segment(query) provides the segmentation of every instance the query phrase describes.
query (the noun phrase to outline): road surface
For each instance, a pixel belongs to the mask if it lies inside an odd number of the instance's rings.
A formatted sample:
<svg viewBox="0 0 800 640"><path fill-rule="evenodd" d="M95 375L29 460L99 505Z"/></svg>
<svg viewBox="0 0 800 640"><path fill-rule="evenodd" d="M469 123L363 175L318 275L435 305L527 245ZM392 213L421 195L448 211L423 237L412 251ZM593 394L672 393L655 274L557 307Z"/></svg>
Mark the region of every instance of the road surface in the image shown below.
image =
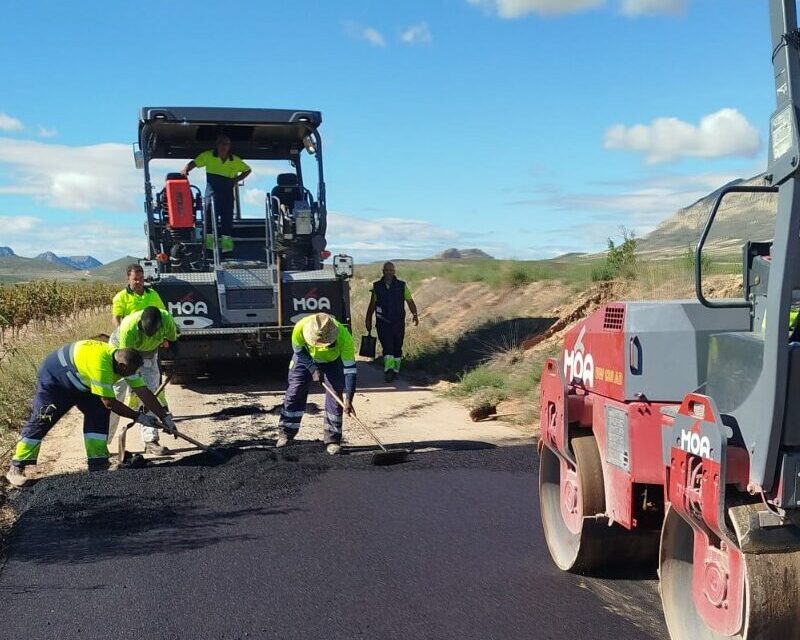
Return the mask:
<svg viewBox="0 0 800 640"><path fill-rule="evenodd" d="M469 424L433 424L440 401L426 392L411 389L387 395L386 388L369 396L388 415L398 412L378 397L400 398L418 392L426 398L411 429L429 436L409 438L423 443L408 463L390 468L372 467L363 444L354 433L348 455L335 458L325 455L312 427L306 441L279 452L270 446L276 417L269 413L211 421L230 458L222 464L212 464L208 455L189 455L148 468L92 475L69 473L47 477L15 499L22 515L14 530L0 578L0 638L51 639L189 639L298 638L531 639L581 638L625 640L666 637L652 575L638 581L588 579L561 573L552 565L540 530L536 490L536 452L532 444L515 444L509 425L472 427L478 436L502 435L493 442L491 437L455 438L453 431ZM225 408L248 406L243 400L269 409L270 401L247 390L218 396L200 388L172 392L177 405L195 392ZM193 421L194 435L208 437L210 428ZM210 407L195 401L192 415L207 415ZM397 433L398 425L379 425L382 435ZM246 449L232 454L234 442ZM446 402L446 411L460 410ZM377 408L371 417L380 424Z"/></svg>

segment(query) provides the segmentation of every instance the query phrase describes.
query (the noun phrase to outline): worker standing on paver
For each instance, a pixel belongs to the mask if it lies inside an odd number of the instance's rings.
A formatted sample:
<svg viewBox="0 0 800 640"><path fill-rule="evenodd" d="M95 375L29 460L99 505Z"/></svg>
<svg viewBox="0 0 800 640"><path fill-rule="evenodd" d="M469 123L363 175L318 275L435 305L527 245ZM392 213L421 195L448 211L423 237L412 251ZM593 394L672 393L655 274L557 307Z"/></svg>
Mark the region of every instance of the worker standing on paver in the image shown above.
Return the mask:
<svg viewBox="0 0 800 640"><path fill-rule="evenodd" d="M385 382L392 382L399 374L402 362L402 352L405 333L405 305L407 304L412 314L413 322L416 327L419 323L418 311L407 283L396 278L395 264L387 261L383 266L383 278L372 285L370 302L366 314L365 325L369 333L372 329L372 315L376 313L376 327L383 354Z"/></svg>
<svg viewBox="0 0 800 640"><path fill-rule="evenodd" d="M144 283L144 273L141 265L134 263L127 266L128 286L116 294L112 301L113 326L118 327L124 318L135 311L141 310L149 306L154 306L160 309L166 309L163 301L158 293Z"/></svg>
<svg viewBox="0 0 800 640"><path fill-rule="evenodd" d="M147 426L156 427L159 420L167 433L177 428L138 373L143 360L140 353L132 349L116 349L107 343L94 340L83 340L66 345L46 357L38 372L38 378L31 416L22 430L6 478L12 486L23 487L31 482L25 473L25 467L36 464L42 440L69 409L76 407L84 414L83 429L89 472L109 469L107 438L111 411ZM115 399L113 385L123 377L153 415L137 412Z"/></svg>
<svg viewBox="0 0 800 640"><path fill-rule="evenodd" d="M124 318L121 324L110 337L109 344L118 348L132 348L139 352L144 360L139 372L149 390L155 393L160 385L161 377L158 360L158 349L163 344L176 341L178 337L177 326L172 316L166 311L150 305L142 310L134 312ZM168 449L159 443L159 430L142 424L141 431L146 453L154 455L165 455L169 453ZM125 380L120 380L114 387L117 401L124 402L129 386ZM116 414L111 417L110 434L116 429L120 417ZM159 404L168 412L166 397L163 391L158 396ZM131 396L128 406L135 408L139 400Z"/></svg>
<svg viewBox="0 0 800 640"><path fill-rule="evenodd" d="M281 431L276 444L278 448L286 446L298 433L305 410L310 383L324 380L342 399L344 408L326 392L324 424L324 440L327 452L332 455L339 454L342 435L343 413L354 414L352 402L355 393L357 373L353 340L348 328L327 313L317 313L302 318L294 327L292 334L293 355L290 364L287 389L279 423Z"/></svg>
<svg viewBox="0 0 800 640"><path fill-rule="evenodd" d="M225 135L219 135L216 140L215 148L201 153L184 167L182 173L186 178L193 168L206 167L206 196L211 198L219 226L218 231L221 235L220 244L223 253L232 253L234 248L233 234L234 194L236 185L247 177L251 172L251 168L239 157L231 153L231 139ZM210 217L207 212L206 223L206 249L213 249L213 238Z"/></svg>

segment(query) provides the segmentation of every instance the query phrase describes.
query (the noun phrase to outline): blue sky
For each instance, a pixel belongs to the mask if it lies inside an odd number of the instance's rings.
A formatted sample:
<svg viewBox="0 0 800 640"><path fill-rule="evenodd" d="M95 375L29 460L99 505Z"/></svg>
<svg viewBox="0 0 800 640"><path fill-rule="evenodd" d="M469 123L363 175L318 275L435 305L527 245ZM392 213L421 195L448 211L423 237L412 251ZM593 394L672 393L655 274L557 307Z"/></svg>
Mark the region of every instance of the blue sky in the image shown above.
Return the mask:
<svg viewBox="0 0 800 640"><path fill-rule="evenodd" d="M733 178L751 176L766 167L767 120L773 108L767 0L437 0L308 2L242 1L226 5L200 0L188 3L35 2L5 6L0 99L0 245L10 245L22 256L52 250L62 254L92 254L104 261L144 253L141 176L133 167L129 144L135 140L138 108L144 105L232 106L321 109L330 223L329 248L354 254L358 260L428 256L445 247L480 247L499 257L534 258L601 249L622 224L643 235L671 213ZM260 194L274 185L274 171L259 166L246 184L248 212L258 216Z"/></svg>

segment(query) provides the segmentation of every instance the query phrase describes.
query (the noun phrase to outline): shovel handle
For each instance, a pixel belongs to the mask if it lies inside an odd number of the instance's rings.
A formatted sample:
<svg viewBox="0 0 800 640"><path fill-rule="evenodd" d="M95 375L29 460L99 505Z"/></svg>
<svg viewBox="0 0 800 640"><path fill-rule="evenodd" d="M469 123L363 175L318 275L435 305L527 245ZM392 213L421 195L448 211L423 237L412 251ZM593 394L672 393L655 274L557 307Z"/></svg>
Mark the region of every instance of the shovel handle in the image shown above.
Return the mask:
<svg viewBox="0 0 800 640"><path fill-rule="evenodd" d="M360 427L365 430L376 443L383 451L388 453L388 451L371 429L354 413L350 416L353 417ZM344 404L337 393L324 381L320 381L326 392L344 409Z"/></svg>

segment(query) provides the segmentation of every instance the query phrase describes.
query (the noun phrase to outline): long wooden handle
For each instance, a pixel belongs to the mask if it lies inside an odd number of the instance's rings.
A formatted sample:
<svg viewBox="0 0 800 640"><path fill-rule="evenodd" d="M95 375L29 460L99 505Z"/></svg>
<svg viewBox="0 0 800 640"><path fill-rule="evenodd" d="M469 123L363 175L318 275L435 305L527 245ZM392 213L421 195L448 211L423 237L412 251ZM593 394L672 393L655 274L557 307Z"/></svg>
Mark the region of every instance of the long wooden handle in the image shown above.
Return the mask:
<svg viewBox="0 0 800 640"><path fill-rule="evenodd" d="M125 425L118 427L119 431L117 438L118 459L121 463L124 459L126 446L126 436L127 430L135 424L135 420ZM171 381L172 377L171 375L167 375L154 393L156 397L160 394Z"/></svg>
<svg viewBox="0 0 800 640"><path fill-rule="evenodd" d="M361 428L365 430L376 443L384 452L388 452L388 451L371 429L354 413L350 416L354 418ZM331 397L344 409L344 404L337 394L325 381L321 381L322 386Z"/></svg>

